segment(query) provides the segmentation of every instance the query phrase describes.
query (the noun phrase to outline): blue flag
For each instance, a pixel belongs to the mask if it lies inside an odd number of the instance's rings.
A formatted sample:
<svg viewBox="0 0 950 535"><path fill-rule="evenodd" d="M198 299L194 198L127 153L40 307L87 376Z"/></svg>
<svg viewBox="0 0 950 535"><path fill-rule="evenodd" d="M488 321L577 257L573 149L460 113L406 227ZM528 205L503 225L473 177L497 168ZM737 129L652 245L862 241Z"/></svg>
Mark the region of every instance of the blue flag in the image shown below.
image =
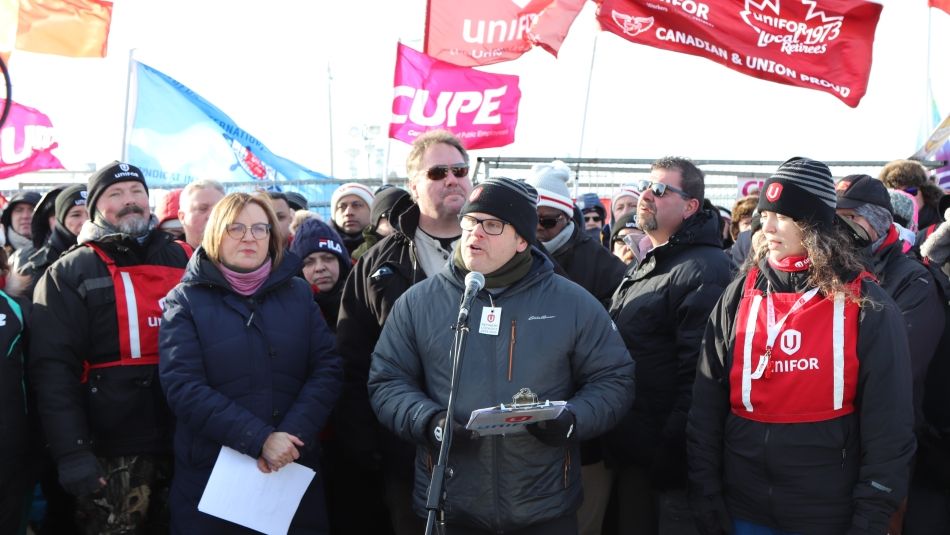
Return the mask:
<svg viewBox="0 0 950 535"><path fill-rule="evenodd" d="M212 179L227 184L230 190L245 190L259 188L281 191L299 191L314 205L327 206L333 191L337 186L327 176L305 168L268 150L262 142L235 124L228 115L181 83L161 72L134 60L135 98L131 112L132 122L126 148L127 161L139 167L143 172L150 187L161 188L181 187L196 179Z"/></svg>

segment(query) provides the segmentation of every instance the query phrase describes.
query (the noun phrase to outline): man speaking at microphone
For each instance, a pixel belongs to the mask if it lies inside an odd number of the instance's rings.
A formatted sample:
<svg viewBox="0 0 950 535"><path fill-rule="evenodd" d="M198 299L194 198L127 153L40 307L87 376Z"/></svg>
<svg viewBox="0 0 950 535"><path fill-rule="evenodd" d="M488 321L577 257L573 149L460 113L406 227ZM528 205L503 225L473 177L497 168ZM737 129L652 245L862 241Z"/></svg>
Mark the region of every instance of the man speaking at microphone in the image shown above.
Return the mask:
<svg viewBox="0 0 950 535"><path fill-rule="evenodd" d="M451 261L438 275L413 286L396 302L373 353L368 386L372 407L383 425L416 445L414 505L418 515L424 515L427 490L446 421L453 426L454 437L448 457L444 509L449 535L491 533L560 535L577 533L576 511L582 500L578 441L602 434L617 423L633 402L633 362L603 306L580 286L554 274L552 263L534 246L537 223L537 193L531 186L506 178L492 178L474 187L460 213L462 235ZM554 420L527 425L527 432L478 438L463 428L473 410L509 402L521 388L529 388L542 400L565 400L569 408ZM454 414L447 418L452 366L453 320L458 316L466 275L473 271L485 274L485 287L476 294L470 309L469 329L461 355Z"/></svg>

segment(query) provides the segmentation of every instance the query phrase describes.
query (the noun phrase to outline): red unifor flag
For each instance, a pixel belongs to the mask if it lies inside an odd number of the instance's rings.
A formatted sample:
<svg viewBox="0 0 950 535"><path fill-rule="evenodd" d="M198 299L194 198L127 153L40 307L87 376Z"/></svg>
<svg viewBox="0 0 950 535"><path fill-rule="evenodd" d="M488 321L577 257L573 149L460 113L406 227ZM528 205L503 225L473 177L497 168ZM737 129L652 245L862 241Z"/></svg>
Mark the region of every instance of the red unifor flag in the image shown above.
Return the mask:
<svg viewBox="0 0 950 535"><path fill-rule="evenodd" d="M943 10L950 15L950 0L929 0L928 5L931 7Z"/></svg>
<svg viewBox="0 0 950 535"><path fill-rule="evenodd" d="M428 0L424 50L429 56L461 66L486 65L516 59L536 45L540 46L555 56L573 21L582 8L585 0Z"/></svg>
<svg viewBox="0 0 950 535"><path fill-rule="evenodd" d="M632 42L699 56L715 61L732 69L761 79L828 92L855 108L865 94L871 66L874 34L882 8L880 4L857 0L603 0L598 10L598 19L603 30L614 33Z"/></svg>

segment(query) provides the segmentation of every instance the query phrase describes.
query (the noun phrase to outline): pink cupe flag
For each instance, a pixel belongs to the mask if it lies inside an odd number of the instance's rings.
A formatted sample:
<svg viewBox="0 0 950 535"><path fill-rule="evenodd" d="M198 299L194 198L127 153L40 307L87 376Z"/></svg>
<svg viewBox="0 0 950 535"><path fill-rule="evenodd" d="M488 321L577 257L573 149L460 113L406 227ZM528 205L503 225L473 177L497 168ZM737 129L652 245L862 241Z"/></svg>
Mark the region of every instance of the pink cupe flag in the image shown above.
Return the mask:
<svg viewBox="0 0 950 535"><path fill-rule="evenodd" d="M425 131L443 128L454 133L468 149L499 147L507 145L514 141L520 97L519 76L487 73L437 60L399 43L394 80L394 92L389 137L409 143Z"/></svg>
<svg viewBox="0 0 950 535"><path fill-rule="evenodd" d="M40 111L13 102L8 118L0 130L0 179L23 173L45 169L61 169L64 167L52 151L58 146L50 119ZM0 99L0 107L4 104L4 100Z"/></svg>

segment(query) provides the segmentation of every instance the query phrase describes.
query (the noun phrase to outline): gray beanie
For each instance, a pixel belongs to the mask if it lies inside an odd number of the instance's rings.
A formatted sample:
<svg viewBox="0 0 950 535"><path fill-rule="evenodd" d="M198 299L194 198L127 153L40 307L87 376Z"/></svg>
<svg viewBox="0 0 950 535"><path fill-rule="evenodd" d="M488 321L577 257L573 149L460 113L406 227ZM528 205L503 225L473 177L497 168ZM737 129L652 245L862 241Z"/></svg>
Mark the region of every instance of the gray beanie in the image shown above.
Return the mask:
<svg viewBox="0 0 950 535"><path fill-rule="evenodd" d="M893 221L893 217L887 209L873 204L868 203L859 206L854 209L855 212L866 219L871 227L878 234L878 240L874 242L875 250L887 235Z"/></svg>

